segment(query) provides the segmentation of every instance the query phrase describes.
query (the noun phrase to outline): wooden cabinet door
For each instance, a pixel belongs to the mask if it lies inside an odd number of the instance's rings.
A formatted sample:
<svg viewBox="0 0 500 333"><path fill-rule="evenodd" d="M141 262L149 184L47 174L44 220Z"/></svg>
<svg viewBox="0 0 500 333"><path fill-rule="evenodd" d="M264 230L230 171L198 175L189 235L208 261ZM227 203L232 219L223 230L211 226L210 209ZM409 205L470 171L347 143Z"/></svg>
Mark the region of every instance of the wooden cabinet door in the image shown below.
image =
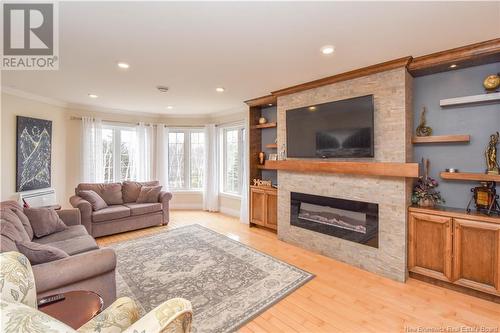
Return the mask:
<svg viewBox="0 0 500 333"><path fill-rule="evenodd" d="M268 228L277 229L277 194L268 192L266 195L266 225Z"/></svg>
<svg viewBox="0 0 500 333"><path fill-rule="evenodd" d="M408 265L410 271L445 281L451 282L452 276L452 218L427 214L415 213L410 213L409 220L409 229L408 233L409 237Z"/></svg>
<svg viewBox="0 0 500 333"><path fill-rule="evenodd" d="M500 295L500 225L498 224L459 219L454 219L454 256L453 265L454 283L482 291Z"/></svg>
<svg viewBox="0 0 500 333"><path fill-rule="evenodd" d="M251 194L251 222L260 225L265 226L266 222L266 193L260 190L252 188L250 192Z"/></svg>

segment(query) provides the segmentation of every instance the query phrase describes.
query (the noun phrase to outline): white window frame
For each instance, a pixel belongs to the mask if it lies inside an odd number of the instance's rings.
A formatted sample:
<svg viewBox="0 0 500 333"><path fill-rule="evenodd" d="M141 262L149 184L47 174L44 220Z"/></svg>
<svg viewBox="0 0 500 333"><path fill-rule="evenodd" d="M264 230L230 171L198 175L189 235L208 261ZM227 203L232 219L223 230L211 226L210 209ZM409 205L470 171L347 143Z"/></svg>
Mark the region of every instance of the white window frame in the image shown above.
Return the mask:
<svg viewBox="0 0 500 333"><path fill-rule="evenodd" d="M182 193L203 193L203 184L201 188L191 188L191 133L203 133L205 132L204 128L200 127L184 128L180 127L178 128L169 128L169 133L184 133L184 183L188 187L180 188L174 188L169 185L169 189L171 192ZM204 150L208 149L207 148L207 143L205 142ZM169 138L167 138L167 148L169 143ZM207 175L203 174L203 178ZM167 157L170 158L170 156ZM169 172L170 175L170 169Z"/></svg>
<svg viewBox="0 0 500 333"><path fill-rule="evenodd" d="M113 146L113 177L112 182L121 182L125 180L121 178L121 152L120 148L121 142L121 131L124 130L131 131L135 131L135 128L133 126L119 125L115 125L107 123L103 123L102 130L112 130L113 136L112 134Z"/></svg>
<svg viewBox="0 0 500 333"><path fill-rule="evenodd" d="M243 154L245 153L244 148L244 124L235 124L221 127L220 158L220 165L222 166L220 176L220 192L221 196L225 197L234 198L241 198L242 185L241 184L243 176L243 165L244 161ZM238 130L238 155L239 163L240 167L238 171L238 178L240 185L237 193L233 192L228 192L225 185L226 179L225 175L227 174L227 161L226 157L227 147L227 132L232 130Z"/></svg>

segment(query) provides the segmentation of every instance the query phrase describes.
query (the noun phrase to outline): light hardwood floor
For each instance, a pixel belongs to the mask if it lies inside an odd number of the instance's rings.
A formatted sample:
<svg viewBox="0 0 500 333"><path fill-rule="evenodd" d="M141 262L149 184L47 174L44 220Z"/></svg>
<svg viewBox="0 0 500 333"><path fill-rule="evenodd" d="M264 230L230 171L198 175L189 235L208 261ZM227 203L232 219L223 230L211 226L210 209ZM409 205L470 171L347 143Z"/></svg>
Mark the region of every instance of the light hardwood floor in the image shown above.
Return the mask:
<svg viewBox="0 0 500 333"><path fill-rule="evenodd" d="M488 332L480 329L489 329L489 332L500 332L500 305L412 279L403 284L376 275L323 256L280 241L275 234L261 229L251 228L240 223L237 219L220 214L195 211L171 211L171 223L165 227L157 227L100 238L97 243L104 245L145 236L173 228L196 223L212 229L268 254L315 274L315 278L244 326L239 331L243 333L280 332L419 332L418 329L437 329L432 332ZM477 331L464 331L464 327L476 327Z"/></svg>

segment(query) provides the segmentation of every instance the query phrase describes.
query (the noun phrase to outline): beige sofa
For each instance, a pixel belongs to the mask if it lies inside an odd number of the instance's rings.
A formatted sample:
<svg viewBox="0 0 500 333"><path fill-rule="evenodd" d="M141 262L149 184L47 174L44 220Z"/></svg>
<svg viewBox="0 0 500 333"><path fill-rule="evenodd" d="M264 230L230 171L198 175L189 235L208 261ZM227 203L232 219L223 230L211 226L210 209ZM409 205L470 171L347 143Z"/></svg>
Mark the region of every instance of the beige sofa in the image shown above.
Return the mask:
<svg viewBox="0 0 500 333"><path fill-rule="evenodd" d="M75 196L70 197L70 202L72 206L79 209L81 213L82 223L90 234L94 237L104 236L157 225L164 225L168 224L169 218L169 202L172 197L172 193L161 191L156 203L135 203L138 197L142 186L154 186L159 185L159 181L143 182L136 182L126 181L122 183L80 183L75 190ZM92 206L89 202L78 196L78 192L82 190L93 190L105 201L108 207L101 209L97 211L93 211Z"/></svg>
<svg viewBox="0 0 500 333"><path fill-rule="evenodd" d="M33 265L33 270L38 297L42 297L72 290L85 290L94 291L102 297L106 306L110 305L116 298L116 282L115 278L116 256L112 249L100 249L93 238L81 224L79 209L68 209L56 211L68 229L39 238L33 237L30 241L41 244L46 244L64 251L69 257L53 261ZM22 241L23 237L18 233L24 231L19 229L14 233L5 231L4 224L16 223L22 225L20 218L17 222L11 220L23 213L23 208L15 201L0 202L0 225L1 235L0 248L1 252L15 251L19 252L16 243ZM23 218L27 219L25 214Z"/></svg>

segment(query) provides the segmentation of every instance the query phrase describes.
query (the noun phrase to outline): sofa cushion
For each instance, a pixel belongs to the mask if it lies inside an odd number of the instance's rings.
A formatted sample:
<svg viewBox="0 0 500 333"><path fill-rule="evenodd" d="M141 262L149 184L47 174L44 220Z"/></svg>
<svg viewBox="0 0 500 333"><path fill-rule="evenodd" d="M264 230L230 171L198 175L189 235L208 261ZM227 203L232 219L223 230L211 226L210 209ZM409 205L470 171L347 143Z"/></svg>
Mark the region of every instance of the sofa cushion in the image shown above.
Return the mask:
<svg viewBox="0 0 500 333"><path fill-rule="evenodd" d="M17 241L32 241L18 216L10 209L8 208L3 208L0 212L0 218L11 224L16 229L17 233L18 239L14 239Z"/></svg>
<svg viewBox="0 0 500 333"><path fill-rule="evenodd" d="M69 239L53 242L43 245L49 245L53 247L57 248L65 252L70 255L73 255L93 250L99 249L97 244L93 237L89 235L84 235L86 236L81 236Z"/></svg>
<svg viewBox="0 0 500 333"><path fill-rule="evenodd" d="M18 251L16 244L16 240L21 240L17 230L14 225L6 221L7 220L0 219L0 232L1 236L0 245L0 252Z"/></svg>
<svg viewBox="0 0 500 333"><path fill-rule="evenodd" d="M92 221L95 222L100 222L117 219L123 218L131 216L131 212L129 208L125 206L121 205L114 205L92 213Z"/></svg>
<svg viewBox="0 0 500 333"><path fill-rule="evenodd" d="M141 189L139 196L136 202L139 203L157 203L162 186L158 185L159 186L142 186Z"/></svg>
<svg viewBox="0 0 500 333"><path fill-rule="evenodd" d="M132 203L124 205L130 208L131 214L133 216L141 215L162 211L162 204L160 203Z"/></svg>
<svg viewBox="0 0 500 333"><path fill-rule="evenodd" d="M35 237L39 238L54 233L62 231L68 228L64 223L59 217L57 213L54 209L42 208L27 208L23 211L27 216L30 222L34 232Z"/></svg>
<svg viewBox="0 0 500 333"><path fill-rule="evenodd" d="M87 231L83 225L73 225L75 226L70 226L66 229L60 232L54 233L41 238L34 239L33 241L42 244L48 244L53 242L71 239L82 236L88 235Z"/></svg>
<svg viewBox="0 0 500 333"><path fill-rule="evenodd" d="M45 244L41 244L33 242L16 242L17 247L19 250L19 252L26 256L32 265L40 264L56 260L63 259L69 256L66 252L58 248Z"/></svg>
<svg viewBox="0 0 500 333"><path fill-rule="evenodd" d="M76 189L75 194L78 195L78 192L84 190L91 190L97 193L109 205L120 205L123 203L122 192L122 184L118 183L111 183L107 184L101 183L80 183Z"/></svg>
<svg viewBox="0 0 500 333"><path fill-rule="evenodd" d="M12 210L18 217L20 219L23 226L31 239L33 239L34 235L34 231L33 231L32 227L28 218L24 212L22 208L12 208Z"/></svg>
<svg viewBox="0 0 500 333"><path fill-rule="evenodd" d="M142 186L155 186L159 185L159 181L140 182L130 181L124 181L122 187L123 199L124 203L135 203L137 200L139 196L141 189Z"/></svg>
<svg viewBox="0 0 500 333"><path fill-rule="evenodd" d="M78 192L78 196L79 196L90 203L93 211L97 211L104 208L108 207L107 203L104 200L101 196L94 191L92 190L82 190Z"/></svg>

